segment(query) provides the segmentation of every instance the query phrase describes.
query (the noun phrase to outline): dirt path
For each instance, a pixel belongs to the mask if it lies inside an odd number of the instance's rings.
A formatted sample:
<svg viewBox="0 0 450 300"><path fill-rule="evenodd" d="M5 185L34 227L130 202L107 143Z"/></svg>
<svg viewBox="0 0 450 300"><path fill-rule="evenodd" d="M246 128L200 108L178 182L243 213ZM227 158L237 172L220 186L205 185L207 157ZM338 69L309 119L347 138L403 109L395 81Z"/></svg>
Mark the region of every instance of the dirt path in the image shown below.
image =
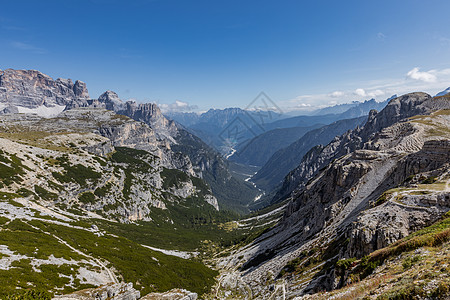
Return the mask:
<svg viewBox="0 0 450 300"><path fill-rule="evenodd" d="M119 281L113 271L112 271L104 264L98 259L87 254L78 249L77 249L72 246L67 242L61 238L53 234L46 232L39 228L28 223L27 224L33 228L53 237L59 241L62 244L66 246L76 253L81 255L91 260L92 260L105 270L110 278L111 282L115 283L119 283Z"/></svg>

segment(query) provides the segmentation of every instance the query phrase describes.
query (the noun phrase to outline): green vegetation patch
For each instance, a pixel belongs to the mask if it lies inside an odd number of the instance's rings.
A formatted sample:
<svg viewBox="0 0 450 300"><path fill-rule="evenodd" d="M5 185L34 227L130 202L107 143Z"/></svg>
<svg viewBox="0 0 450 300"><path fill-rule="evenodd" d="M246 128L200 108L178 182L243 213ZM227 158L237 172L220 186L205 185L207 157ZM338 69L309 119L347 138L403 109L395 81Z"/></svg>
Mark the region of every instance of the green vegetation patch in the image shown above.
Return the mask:
<svg viewBox="0 0 450 300"><path fill-rule="evenodd" d="M84 203L85 204L92 204L96 202L96 198L94 194L91 192L84 192L86 193L82 193L79 197L80 202Z"/></svg>
<svg viewBox="0 0 450 300"><path fill-rule="evenodd" d="M26 223L18 219L12 221L4 228L9 230L0 230L0 239L4 245L8 245L9 249L19 254L46 260L52 253L56 257L61 257L68 260L73 259L80 259L85 258L74 252L66 246L60 243L57 239L50 235L46 234L39 230L33 228Z"/></svg>
<svg viewBox="0 0 450 300"><path fill-rule="evenodd" d="M58 195L55 193L49 191L37 185L35 185L34 188L35 191L38 196L45 200L52 201L54 201L58 199Z"/></svg>
<svg viewBox="0 0 450 300"><path fill-rule="evenodd" d="M95 195L99 197L105 197L109 192L112 188L112 183L108 182L110 183L108 183L101 187L98 187L94 192Z"/></svg>
<svg viewBox="0 0 450 300"><path fill-rule="evenodd" d="M64 169L63 173L53 172L52 174L54 178L63 183L67 183L74 182L78 183L81 186L86 186L89 181L95 183L101 178L101 174L97 172L91 167L87 167L80 164L70 165L67 163L60 164Z"/></svg>
<svg viewBox="0 0 450 300"><path fill-rule="evenodd" d="M24 171L25 167L21 162L19 158L13 154L8 156L3 150L0 150L0 188L4 186L8 186L15 182L20 182L22 179L20 175L22 175L26 172Z"/></svg>
<svg viewBox="0 0 450 300"><path fill-rule="evenodd" d="M185 173L179 170L175 169L171 169L163 168L163 171L161 172L161 176L163 179L163 187L164 189L168 189L172 187L181 188L183 182L187 182L189 180L189 176Z"/></svg>
<svg viewBox="0 0 450 300"><path fill-rule="evenodd" d="M112 162L120 164L124 164L126 166L121 167L125 174L124 187L122 192L124 199L130 199L131 193L131 187L135 178L134 173L141 173L146 174L155 172L154 168L148 163L155 160L155 156L145 151L123 147L117 147L111 158Z"/></svg>
<svg viewBox="0 0 450 300"><path fill-rule="evenodd" d="M88 231L71 228L54 224L46 223L39 221L32 221L33 225L37 226L60 237L66 241L72 246L84 252L96 257L108 260L111 264L123 277L126 282L133 282L135 288L140 289L143 294L155 291L165 291L174 288L184 288L202 294L210 290L217 272L208 268L201 263L166 255L146 248L126 238L107 235L99 237Z"/></svg>
<svg viewBox="0 0 450 300"><path fill-rule="evenodd" d="M98 226L106 229L111 232L120 236L124 236L138 243L168 249L188 251L192 251L196 250L203 245L202 241L209 240L221 246L226 247L236 244L246 239L250 231L238 230L229 231L225 230L221 224L228 222L236 218L236 214L225 211L217 211L203 200L196 198L189 198L180 203L166 203L167 209L152 208L151 214L152 218L152 222L140 222L137 224L128 224L116 223L98 220L96 222Z"/></svg>
<svg viewBox="0 0 450 300"><path fill-rule="evenodd" d="M61 274L68 276L75 275L78 267L74 265L64 265L58 266L45 264L37 267L42 272L35 272L30 263L32 258L41 259L48 259L51 254L57 258L63 258L69 260L80 260L86 257L72 251L69 247L62 244L54 237L39 230L34 228L23 221L17 219L12 221L8 224L2 223L2 230L0 230L0 240L2 244L7 245L10 250L17 254L29 257L28 259L23 259L12 262L10 270L0 270L0 299L48 299L55 291L68 293L78 289L86 288L91 286L80 284L79 280L74 279L74 288L69 287L70 278L58 276Z"/></svg>
<svg viewBox="0 0 450 300"><path fill-rule="evenodd" d="M51 294L47 291L39 289L26 289L28 290L23 290L14 292L7 295L6 299L9 300L49 300L52 298Z"/></svg>
<svg viewBox="0 0 450 300"><path fill-rule="evenodd" d="M114 152L111 158L112 162L126 164L133 168L133 172L148 173L153 172L153 168L148 163L154 161L155 156L146 151L142 150L133 149L124 147L116 147L116 152Z"/></svg>

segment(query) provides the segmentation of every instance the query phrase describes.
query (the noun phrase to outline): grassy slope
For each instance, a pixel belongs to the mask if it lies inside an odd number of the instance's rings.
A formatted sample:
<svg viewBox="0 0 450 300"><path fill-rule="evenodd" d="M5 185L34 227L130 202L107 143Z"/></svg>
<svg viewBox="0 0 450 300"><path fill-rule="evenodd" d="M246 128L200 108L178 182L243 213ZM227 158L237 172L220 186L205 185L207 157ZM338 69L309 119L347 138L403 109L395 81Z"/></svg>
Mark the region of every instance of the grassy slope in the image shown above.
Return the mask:
<svg viewBox="0 0 450 300"><path fill-rule="evenodd" d="M70 279L58 275L75 275L82 264L72 265L64 264L60 266L45 264L38 267L42 272L34 272L30 263L35 259L47 259L51 255L69 260L74 260L78 261L86 258L59 242L53 235L65 241L71 246L91 256L108 262L109 267L113 267L117 271L117 275L127 282L132 282L143 294L153 291L163 291L174 288L185 288L201 294L207 291L213 283L217 272L208 268L199 262L166 255L146 248L124 237L108 234L99 237L89 231L51 223L44 219L28 221L15 220L9 223L2 218L0 237L1 244L5 245L16 254L28 256L13 263L11 270L0 270L0 298L16 293L17 288L26 289L33 287L39 290L48 290L59 294L90 287L82 284L76 279L72 287L68 286Z"/></svg>

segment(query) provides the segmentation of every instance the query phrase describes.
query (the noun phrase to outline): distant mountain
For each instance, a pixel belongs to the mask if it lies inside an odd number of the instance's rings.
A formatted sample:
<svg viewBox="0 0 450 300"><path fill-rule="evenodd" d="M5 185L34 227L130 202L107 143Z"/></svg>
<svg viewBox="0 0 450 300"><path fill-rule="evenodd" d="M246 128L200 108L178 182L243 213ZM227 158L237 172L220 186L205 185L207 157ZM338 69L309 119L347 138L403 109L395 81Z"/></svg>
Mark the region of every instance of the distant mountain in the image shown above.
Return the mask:
<svg viewBox="0 0 450 300"><path fill-rule="evenodd" d="M442 91L437 94L436 95L435 97L443 96L449 94L450 92L450 87L446 89L447 90Z"/></svg>
<svg viewBox="0 0 450 300"><path fill-rule="evenodd" d="M238 146L236 152L231 156L228 159L235 162L248 165L257 166L263 166L276 151L288 146L303 136L303 135L312 130L323 126L322 123L307 127L299 127L276 129L268 131Z"/></svg>
<svg viewBox="0 0 450 300"><path fill-rule="evenodd" d="M327 125L339 120L361 117L360 116L368 115L371 109L379 110L383 109L391 99L396 97L395 95L382 102L378 102L373 99L362 102L350 108L344 112L339 114L314 115L312 116L299 116L288 118L283 119L269 123L265 124L264 128L266 131L278 128L304 127L309 126L316 124L323 124Z"/></svg>
<svg viewBox="0 0 450 300"><path fill-rule="evenodd" d="M168 119L173 120L186 127L190 127L198 122L200 118L200 114L199 114L192 112L166 112L168 113L164 113L164 114Z"/></svg>
<svg viewBox="0 0 450 300"><path fill-rule="evenodd" d="M238 108L228 108L224 109L211 109L204 113L199 115L191 113L166 113L167 118L176 121L185 127L189 131L202 139L206 143L212 146L224 154L229 153L236 145L244 142L264 132L264 124L283 118L282 114L271 111L249 111Z"/></svg>
<svg viewBox="0 0 450 300"><path fill-rule="evenodd" d="M362 102L354 102L347 104L338 105L322 109L311 115L305 115L293 117L283 114L271 111L249 111L238 108L212 109L200 115L193 113L165 113L166 117L181 124L189 131L202 139L206 144L210 145L223 154L228 155L233 154L236 150L241 149L253 139L262 134L275 129L302 127L307 127L319 125L327 125L339 120L359 117L368 114L371 109L381 110L387 104L388 100L381 102L377 102L373 99ZM277 132L283 136L288 136L290 133L283 133Z"/></svg>
<svg viewBox="0 0 450 300"><path fill-rule="evenodd" d="M262 168L252 177L251 181L255 183L257 187L267 191L271 190L281 183L285 176L293 169L300 164L304 155L312 148L317 145L326 145L337 136L342 134L349 130L353 129L364 123L367 117L363 116L358 118L341 120L311 131L307 133L302 137L287 147L277 151L272 156Z"/></svg>
<svg viewBox="0 0 450 300"><path fill-rule="evenodd" d="M356 118L367 115L371 109L382 110L392 97L382 102L377 102L373 99L362 102L354 102L347 105L339 105L321 110L323 112L338 111L344 108L349 108L340 114L332 114L308 116L299 116L280 120L270 123L264 125L266 132L250 140L236 146L236 151L229 159L238 163L259 166L263 166L275 152L288 146L300 138L309 131L336 121L341 120ZM287 173L285 169L277 167L273 170L274 165L270 165L270 173L277 172L282 172L276 176L276 180L281 180ZM318 141L321 143L328 143L332 136ZM272 188L273 184L266 186L265 182L260 188ZM299 155L296 151L289 155ZM336 133L341 132L338 126ZM348 129L353 129L353 127L344 127ZM347 124L347 123L343 122L338 125ZM332 130L326 132L332 134ZM311 143L311 147L317 145ZM264 175L266 171L261 170ZM256 178L261 176L257 174ZM296 162L300 162L297 158Z"/></svg>
<svg viewBox="0 0 450 300"><path fill-rule="evenodd" d="M348 103L340 104L332 106L327 107L313 111L310 115L317 115L336 114L340 114L348 110L353 107L354 107L361 103L358 101L354 101L350 103Z"/></svg>

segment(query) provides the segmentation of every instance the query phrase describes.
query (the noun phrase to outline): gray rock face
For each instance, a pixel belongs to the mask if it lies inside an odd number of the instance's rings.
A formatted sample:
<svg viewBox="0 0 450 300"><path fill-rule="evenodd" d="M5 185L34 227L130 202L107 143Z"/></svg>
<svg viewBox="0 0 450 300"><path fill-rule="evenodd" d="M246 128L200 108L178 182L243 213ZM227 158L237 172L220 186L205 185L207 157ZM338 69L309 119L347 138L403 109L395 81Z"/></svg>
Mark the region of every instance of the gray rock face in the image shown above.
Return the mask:
<svg viewBox="0 0 450 300"><path fill-rule="evenodd" d="M124 103L123 103L115 92L111 91L107 91L101 95L98 99L98 101L105 104L105 108L109 110L116 111L120 110L124 107Z"/></svg>
<svg viewBox="0 0 450 300"><path fill-rule="evenodd" d="M137 104L136 102L132 101L127 101L124 110L118 110L119 114L125 115L137 121L143 122L147 124L155 130L162 137L169 140L173 142L175 137L177 133L177 127L175 123L165 118L156 104L152 103Z"/></svg>
<svg viewBox="0 0 450 300"><path fill-rule="evenodd" d="M358 220L352 224L352 228L349 234L349 243L345 252L346 258L356 257L360 258L374 251L385 247L399 240L413 232L430 225L435 222L446 212L450 209L450 193L439 193L427 195L404 195L401 200L393 201L389 201L381 205L363 212L358 218ZM391 197L399 196L395 195Z"/></svg>
<svg viewBox="0 0 450 300"><path fill-rule="evenodd" d="M85 83L78 81L74 83L69 79L59 79L54 80L50 77L36 70L16 70L9 69L2 71L0 69L0 103L11 105L20 106L33 109L43 105L47 107L51 107L55 105L59 105L64 106L73 101L84 103L89 96Z"/></svg>
<svg viewBox="0 0 450 300"><path fill-rule="evenodd" d="M198 296L197 293L192 292L182 289L173 289L164 293L151 293L146 295L141 298L141 300L197 300Z"/></svg>
<svg viewBox="0 0 450 300"><path fill-rule="evenodd" d="M123 283L111 284L92 289L89 289L62 296L57 296L52 299L65 300L104 300L108 299L115 300L136 300L140 298L140 293L138 290L134 289L132 283L125 283L121 282Z"/></svg>
<svg viewBox="0 0 450 300"><path fill-rule="evenodd" d="M19 113L19 111L17 107L15 106L9 106L5 108L1 111L0 110L0 114L14 114Z"/></svg>

